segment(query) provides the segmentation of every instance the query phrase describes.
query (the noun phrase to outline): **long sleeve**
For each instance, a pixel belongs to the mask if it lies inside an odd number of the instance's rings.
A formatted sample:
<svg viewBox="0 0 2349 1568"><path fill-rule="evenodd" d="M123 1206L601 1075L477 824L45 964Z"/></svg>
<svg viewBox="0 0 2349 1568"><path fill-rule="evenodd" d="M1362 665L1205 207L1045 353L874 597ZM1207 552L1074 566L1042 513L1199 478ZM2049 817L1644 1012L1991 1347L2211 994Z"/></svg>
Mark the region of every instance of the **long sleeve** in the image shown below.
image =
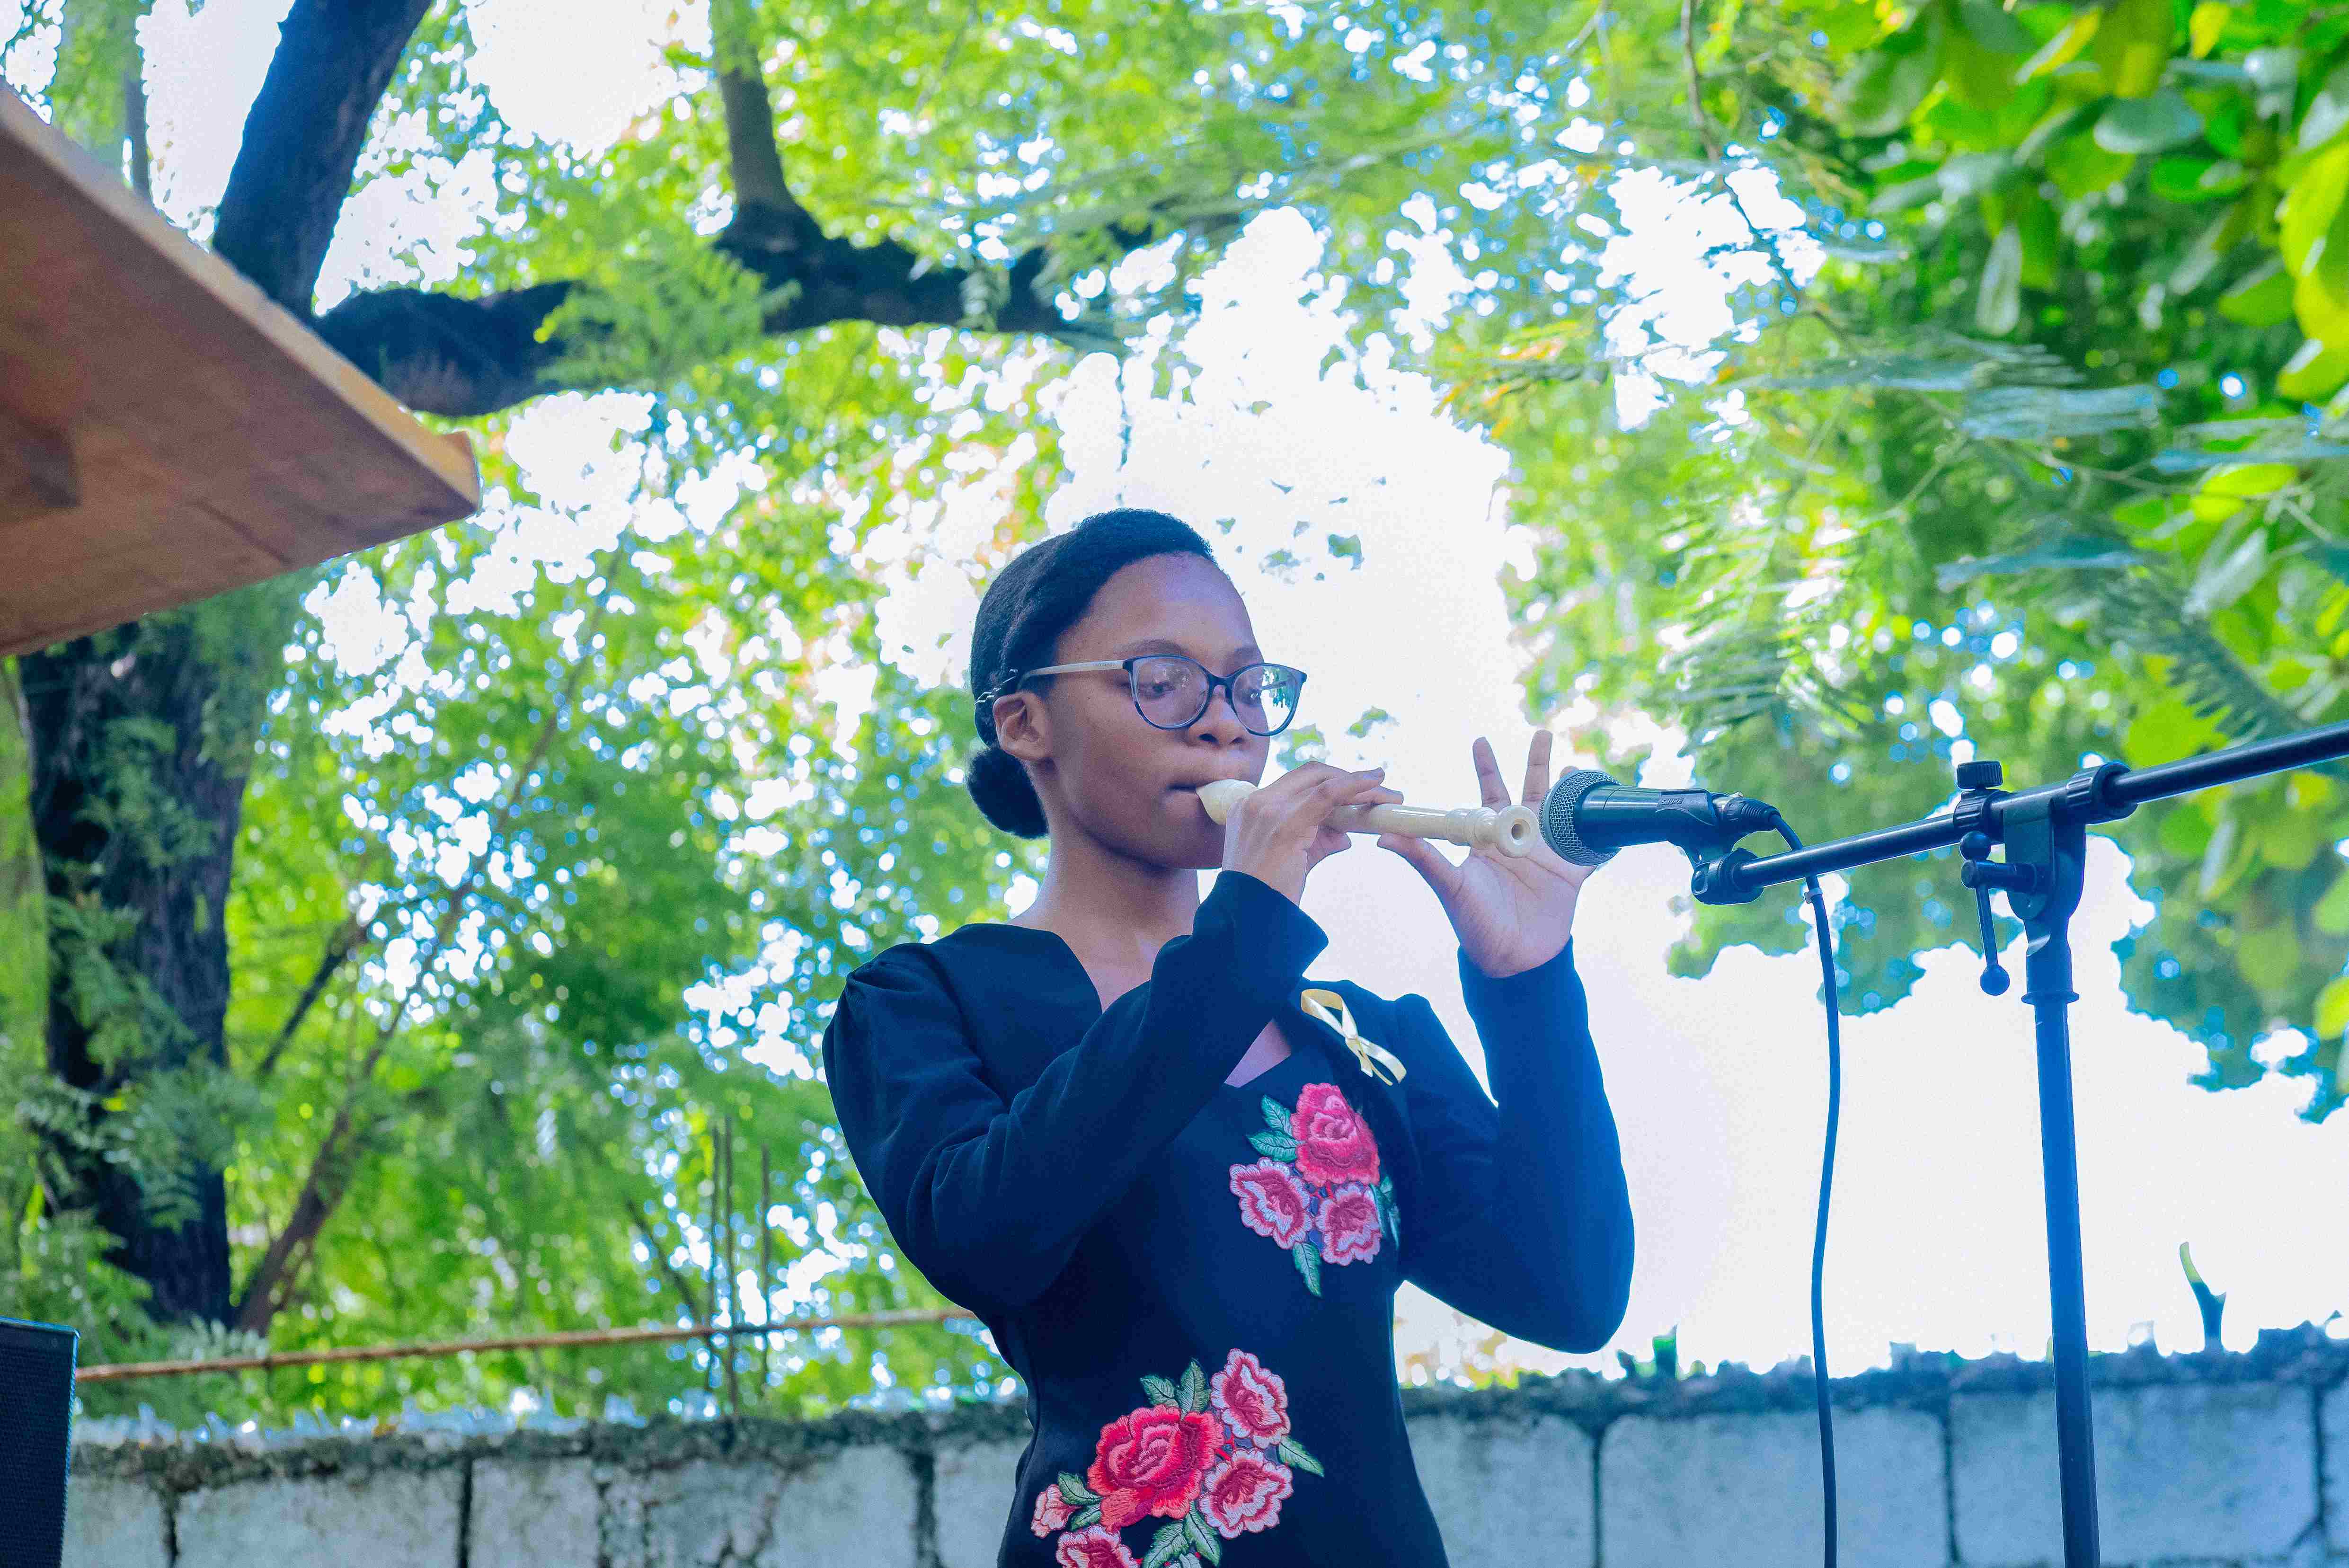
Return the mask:
<svg viewBox="0 0 2349 1568"><path fill-rule="evenodd" d="M1398 1013L1421 1039L1404 1086L1422 1171L1415 1212L1404 1215L1404 1275L1442 1300L1506 1333L1561 1350L1585 1352L1601 1347L1619 1326L1628 1299L1634 1233L1618 1135L1588 1027L1587 999L1573 965L1571 943L1557 956L1536 968L1497 980L1485 975L1464 954L1458 958L1464 1002L1485 1047L1492 1097L1488 1099L1424 997L1400 997Z"/></svg>
<svg viewBox="0 0 2349 1568"><path fill-rule="evenodd" d="M1007 1102L986 1079L955 1001L918 946L894 947L853 973L823 1036L823 1066L849 1150L904 1256L947 1296L980 1311L1013 1309L1040 1295L1065 1268L1080 1240L1122 1197L1146 1163L1209 1102L1328 937L1289 898L1248 874L1225 870L1199 906L1191 933L1161 946L1149 982L1117 998L1085 1033Z"/></svg>

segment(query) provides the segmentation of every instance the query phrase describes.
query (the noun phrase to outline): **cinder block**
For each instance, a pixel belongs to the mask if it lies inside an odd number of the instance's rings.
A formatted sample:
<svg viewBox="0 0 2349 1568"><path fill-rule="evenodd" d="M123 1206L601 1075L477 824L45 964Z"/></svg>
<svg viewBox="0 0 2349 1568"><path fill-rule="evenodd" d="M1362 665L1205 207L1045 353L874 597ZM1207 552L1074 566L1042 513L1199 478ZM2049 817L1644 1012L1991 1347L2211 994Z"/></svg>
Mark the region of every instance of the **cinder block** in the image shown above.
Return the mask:
<svg viewBox="0 0 2349 1568"><path fill-rule="evenodd" d="M473 1465L468 1568L593 1568L599 1559L599 1497L587 1460L537 1461L482 1460Z"/></svg>
<svg viewBox="0 0 2349 1568"><path fill-rule="evenodd" d="M1572 1568L1597 1562L1591 1439L1578 1427L1559 1417L1466 1420L1448 1416L1429 1416L1407 1423L1413 1458L1449 1558L1454 1563L1534 1563Z"/></svg>
<svg viewBox="0 0 2349 1568"><path fill-rule="evenodd" d="M2320 1403L2320 1418L2324 1458L2323 1491L2328 1534L2325 1545L2330 1553L2349 1557L2349 1382L2344 1382L2326 1393Z"/></svg>
<svg viewBox="0 0 2349 1568"><path fill-rule="evenodd" d="M247 1481L184 1494L178 1500L176 1568L370 1568L406 1565L454 1567L458 1561L460 1471L454 1467L426 1471L384 1470L333 1477Z"/></svg>
<svg viewBox="0 0 2349 1568"><path fill-rule="evenodd" d="M2101 1556L2113 1565L2181 1561L2282 1559L2317 1520L2315 1435L2308 1390L2302 1386L2262 1384L2179 1384L2096 1389L2092 1399ZM2054 1394L1958 1396L1952 1398L1953 1488L1959 1554L1972 1568L2013 1568L2061 1563L2063 1553Z"/></svg>
<svg viewBox="0 0 2349 1568"><path fill-rule="evenodd" d="M939 1568L994 1568L1003 1532L1017 1502L1017 1469L1026 1444L1008 1442L940 1450L935 1458L934 1506Z"/></svg>
<svg viewBox="0 0 2349 1568"><path fill-rule="evenodd" d="M163 1499L154 1489L137 1481L75 1474L68 1477L63 1556L63 1568L169 1568Z"/></svg>
<svg viewBox="0 0 2349 1568"><path fill-rule="evenodd" d="M1607 1427L1600 1449L1599 1480L1606 1568L1684 1568L1692 1563L1735 1563L1740 1568L1811 1568L1823 1555L1822 1477L1816 1415L1769 1411L1682 1418L1625 1416ZM1836 1413L1839 1560L1858 1568L1936 1568L1950 1562L1941 1423L1936 1416L1908 1408L1879 1408Z"/></svg>
<svg viewBox="0 0 2349 1568"><path fill-rule="evenodd" d="M916 1488L904 1456L890 1448L846 1449L792 1468L778 1464L694 1463L666 1470L616 1476L604 1490L603 1553L611 1568L712 1568L749 1563L756 1568L834 1568L849 1563L864 1568L914 1568Z"/></svg>

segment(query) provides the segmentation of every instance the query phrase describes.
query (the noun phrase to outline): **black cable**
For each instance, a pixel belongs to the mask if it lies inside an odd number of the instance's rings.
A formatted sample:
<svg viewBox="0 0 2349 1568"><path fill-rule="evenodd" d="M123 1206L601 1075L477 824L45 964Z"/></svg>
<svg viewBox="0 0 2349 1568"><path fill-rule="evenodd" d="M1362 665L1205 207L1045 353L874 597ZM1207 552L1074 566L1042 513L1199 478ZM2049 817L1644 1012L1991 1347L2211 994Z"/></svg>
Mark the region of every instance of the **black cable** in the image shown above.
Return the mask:
<svg viewBox="0 0 2349 1568"><path fill-rule="evenodd" d="M1820 1434L1825 1523L1825 1568L1836 1568L1837 1559L1837 1481L1823 1313L1823 1270L1839 1111L1840 1088L1839 995L1833 953L1833 940L1824 894L1816 877L1808 877L1805 885L1812 908L1823 972L1826 1023L1828 1089L1824 1147L1810 1283L1810 1303L1816 1394ZM1783 818L1776 818L1771 825L1793 851L1804 847Z"/></svg>

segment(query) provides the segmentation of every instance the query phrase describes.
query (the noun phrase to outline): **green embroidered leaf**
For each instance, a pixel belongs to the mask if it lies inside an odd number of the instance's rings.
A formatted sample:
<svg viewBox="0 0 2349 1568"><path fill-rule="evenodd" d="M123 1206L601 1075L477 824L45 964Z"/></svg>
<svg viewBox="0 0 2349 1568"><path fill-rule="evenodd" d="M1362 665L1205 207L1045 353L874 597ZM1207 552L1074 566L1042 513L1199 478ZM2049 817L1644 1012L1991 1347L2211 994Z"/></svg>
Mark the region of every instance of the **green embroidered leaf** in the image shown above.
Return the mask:
<svg viewBox="0 0 2349 1568"><path fill-rule="evenodd" d="M1287 1161L1294 1159L1298 1151L1297 1142L1286 1134L1268 1131L1261 1131L1251 1135L1250 1143L1261 1153L1277 1161Z"/></svg>
<svg viewBox="0 0 2349 1568"><path fill-rule="evenodd" d="M1208 1527L1200 1510L1195 1506L1184 1516L1181 1522L1199 1553L1210 1564L1220 1563L1221 1548L1214 1532Z"/></svg>
<svg viewBox="0 0 2349 1568"><path fill-rule="evenodd" d="M1290 1133L1290 1109L1270 1096L1264 1096L1260 1100L1268 1125L1283 1135Z"/></svg>
<svg viewBox="0 0 2349 1568"><path fill-rule="evenodd" d="M1208 1400L1208 1383L1199 1363L1194 1359L1186 1368L1180 1388L1180 1405L1185 1411L1195 1413L1206 1409Z"/></svg>
<svg viewBox="0 0 2349 1568"><path fill-rule="evenodd" d="M1201 1561L1195 1553L1186 1553L1173 1564L1173 1568L1202 1568Z"/></svg>
<svg viewBox="0 0 2349 1568"><path fill-rule="evenodd" d="M1317 1248L1308 1242L1300 1241L1290 1248L1291 1254L1309 1290L1318 1297L1321 1293L1319 1281L1320 1266Z"/></svg>
<svg viewBox="0 0 2349 1568"><path fill-rule="evenodd" d="M1073 1508L1099 1502L1098 1495L1092 1491L1083 1479L1072 1472L1060 1472L1058 1483L1062 1499Z"/></svg>
<svg viewBox="0 0 2349 1568"><path fill-rule="evenodd" d="M1179 1405L1179 1398L1174 1384L1166 1378L1154 1375L1146 1375L1141 1379L1145 1392L1155 1407L1174 1407Z"/></svg>
<svg viewBox="0 0 2349 1568"><path fill-rule="evenodd" d="M1320 1464L1303 1447L1288 1438L1283 1438L1278 1444L1277 1451L1281 1459L1290 1464L1318 1476L1326 1474Z"/></svg>
<svg viewBox="0 0 2349 1568"><path fill-rule="evenodd" d="M1162 1526L1154 1537L1147 1553L1143 1561L1143 1568L1162 1568L1187 1548L1187 1535L1180 1522Z"/></svg>
<svg viewBox="0 0 2349 1568"><path fill-rule="evenodd" d="M1072 1516L1066 1529L1072 1531L1082 1530L1099 1522L1102 1516L1102 1506L1097 1502Z"/></svg>

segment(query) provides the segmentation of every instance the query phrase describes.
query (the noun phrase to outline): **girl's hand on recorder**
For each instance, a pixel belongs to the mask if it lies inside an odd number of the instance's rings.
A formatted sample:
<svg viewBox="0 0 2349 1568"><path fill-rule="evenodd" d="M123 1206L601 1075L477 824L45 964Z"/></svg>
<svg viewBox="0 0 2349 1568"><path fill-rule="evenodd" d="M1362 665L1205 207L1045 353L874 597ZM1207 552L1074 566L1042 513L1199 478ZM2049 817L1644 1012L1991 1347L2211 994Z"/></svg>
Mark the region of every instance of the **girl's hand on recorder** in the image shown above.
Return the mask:
<svg viewBox="0 0 2349 1568"><path fill-rule="evenodd" d="M1250 874L1299 903L1307 875L1320 861L1349 847L1350 835L1327 824L1330 812L1343 806L1399 802L1400 792L1382 787L1383 767L1350 771L1325 762L1310 762L1291 769L1242 799L1226 820L1221 868Z"/></svg>
<svg viewBox="0 0 2349 1568"><path fill-rule="evenodd" d="M1475 849L1455 866L1430 840L1382 833L1376 842L1411 863L1431 885L1453 924L1463 950L1485 975L1497 979L1544 964L1561 951L1569 939L1579 888L1594 868L1570 864L1542 841L1524 858L1512 858L1490 849ZM1539 810L1550 786L1552 736L1543 729L1532 737L1523 787L1523 803ZM1511 804L1491 744L1481 736L1471 749L1484 805L1498 809Z"/></svg>

